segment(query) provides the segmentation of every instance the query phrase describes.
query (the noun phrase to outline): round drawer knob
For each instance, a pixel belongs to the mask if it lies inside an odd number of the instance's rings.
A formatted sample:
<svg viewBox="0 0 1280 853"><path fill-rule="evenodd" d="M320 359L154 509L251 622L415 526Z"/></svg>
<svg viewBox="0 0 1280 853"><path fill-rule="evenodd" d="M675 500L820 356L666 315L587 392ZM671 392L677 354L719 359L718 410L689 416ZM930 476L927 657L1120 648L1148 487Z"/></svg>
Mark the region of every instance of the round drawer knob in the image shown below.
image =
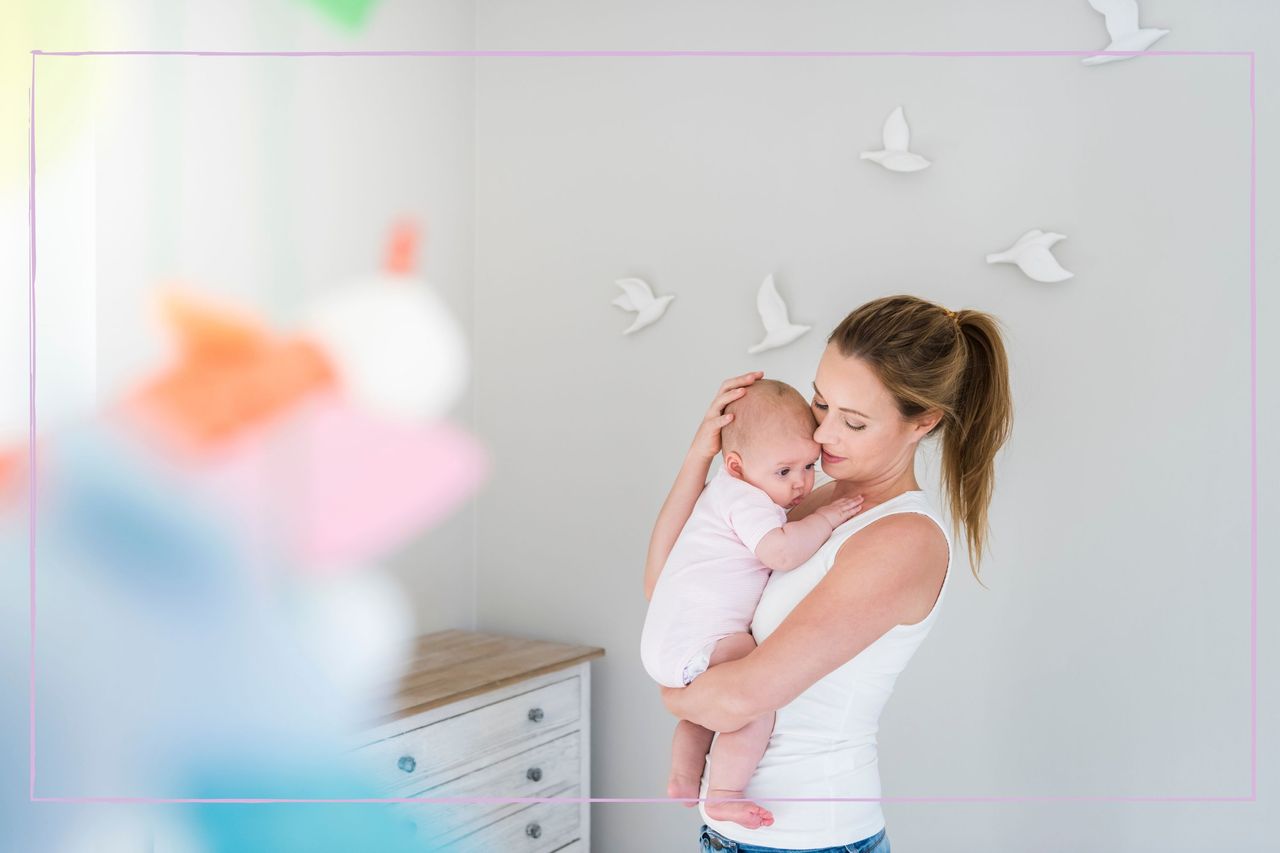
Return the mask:
<svg viewBox="0 0 1280 853"><path fill-rule="evenodd" d="M539 838L542 832L540 825L537 823L532 823L526 826L526 835L535 839Z"/></svg>
<svg viewBox="0 0 1280 853"><path fill-rule="evenodd" d="M528 719L536 723L542 721L544 714L543 710L540 708L531 708L528 713Z"/></svg>
<svg viewBox="0 0 1280 853"><path fill-rule="evenodd" d="M397 765L399 769L406 773L412 773L416 768L416 762L414 758L410 756L404 756L398 759Z"/></svg>
<svg viewBox="0 0 1280 853"><path fill-rule="evenodd" d="M527 771L526 776L530 781L536 782L540 781L543 775L541 769L537 767L533 767Z"/></svg>

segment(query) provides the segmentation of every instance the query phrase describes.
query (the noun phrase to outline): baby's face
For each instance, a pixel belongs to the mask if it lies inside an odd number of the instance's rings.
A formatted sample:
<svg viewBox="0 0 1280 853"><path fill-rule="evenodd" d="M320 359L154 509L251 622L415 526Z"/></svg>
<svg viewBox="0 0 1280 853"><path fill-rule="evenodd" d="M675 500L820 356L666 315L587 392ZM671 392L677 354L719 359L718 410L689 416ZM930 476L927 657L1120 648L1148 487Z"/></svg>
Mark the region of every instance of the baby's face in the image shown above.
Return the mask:
<svg viewBox="0 0 1280 853"><path fill-rule="evenodd" d="M759 439L742 457L743 480L764 491L774 503L787 509L796 505L812 491L814 479L815 466L822 447L808 433L791 431L780 436Z"/></svg>

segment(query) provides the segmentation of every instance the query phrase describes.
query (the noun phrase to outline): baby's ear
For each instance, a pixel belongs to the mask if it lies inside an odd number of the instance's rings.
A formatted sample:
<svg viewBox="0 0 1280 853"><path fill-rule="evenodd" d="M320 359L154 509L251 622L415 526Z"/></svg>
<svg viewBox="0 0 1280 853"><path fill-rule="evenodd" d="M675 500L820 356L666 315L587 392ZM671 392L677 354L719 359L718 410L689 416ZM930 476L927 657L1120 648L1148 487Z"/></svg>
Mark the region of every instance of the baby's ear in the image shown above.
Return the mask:
<svg viewBox="0 0 1280 853"><path fill-rule="evenodd" d="M742 459L738 452L731 450L723 453L724 460L723 467L733 476L741 479L743 475Z"/></svg>

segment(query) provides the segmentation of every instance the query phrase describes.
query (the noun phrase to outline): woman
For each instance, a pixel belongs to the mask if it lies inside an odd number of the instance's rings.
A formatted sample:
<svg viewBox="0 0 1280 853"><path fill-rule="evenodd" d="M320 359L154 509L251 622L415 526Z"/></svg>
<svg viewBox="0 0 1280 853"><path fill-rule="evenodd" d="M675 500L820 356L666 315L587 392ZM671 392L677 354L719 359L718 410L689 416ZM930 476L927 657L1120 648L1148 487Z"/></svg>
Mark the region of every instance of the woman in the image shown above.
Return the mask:
<svg viewBox="0 0 1280 853"><path fill-rule="evenodd" d="M770 577L750 627L759 646L744 657L713 666L685 688L662 688L664 703L674 715L718 732L734 731L764 713L776 711L775 733L743 796L769 806L775 822L754 830L704 817L700 840L703 853L771 853L775 851L890 853L882 812L875 737L880 713L898 676L935 622L950 574L951 539L963 525L975 578L985 543L996 453L1007 439L1012 420L1007 361L995 318L979 311L954 312L913 296L894 296L871 301L849 314L830 335L813 383L813 405L824 473L831 478L789 513L794 521L835 498L863 495L862 511L836 529L827 545L800 567ZM714 400L660 515L660 528L679 530L692 510L720 444L720 429L733 417L724 408L762 374L757 372L727 380ZM938 432L942 442L942 479L955 529L949 534L931 500L918 486L913 466L919 440ZM673 543L655 532L647 563L664 563Z"/></svg>

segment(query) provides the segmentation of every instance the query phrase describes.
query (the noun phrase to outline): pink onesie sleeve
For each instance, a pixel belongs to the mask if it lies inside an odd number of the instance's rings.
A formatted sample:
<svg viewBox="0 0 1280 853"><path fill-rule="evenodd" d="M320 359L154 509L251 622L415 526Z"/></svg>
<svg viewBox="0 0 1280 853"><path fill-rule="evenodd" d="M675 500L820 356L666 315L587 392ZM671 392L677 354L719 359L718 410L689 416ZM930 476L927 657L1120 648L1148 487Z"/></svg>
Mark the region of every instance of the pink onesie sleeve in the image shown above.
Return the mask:
<svg viewBox="0 0 1280 853"><path fill-rule="evenodd" d="M782 526L787 520L786 511L771 500L765 492L747 483L739 481L732 490L726 502L726 517L729 525L745 546L754 554L761 539L769 532Z"/></svg>

